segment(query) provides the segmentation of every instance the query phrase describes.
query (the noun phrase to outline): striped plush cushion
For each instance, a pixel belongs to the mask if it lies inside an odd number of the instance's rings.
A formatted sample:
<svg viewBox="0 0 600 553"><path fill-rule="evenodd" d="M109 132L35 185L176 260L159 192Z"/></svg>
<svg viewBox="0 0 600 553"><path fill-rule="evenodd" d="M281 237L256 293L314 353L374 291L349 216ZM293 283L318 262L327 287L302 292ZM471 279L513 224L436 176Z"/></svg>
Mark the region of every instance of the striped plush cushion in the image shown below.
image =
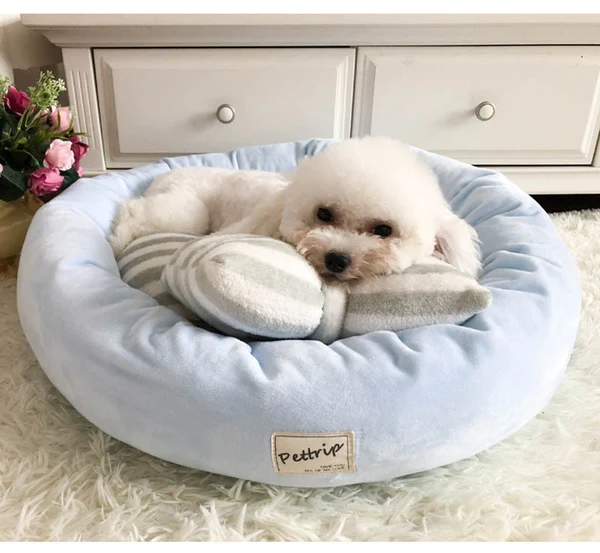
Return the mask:
<svg viewBox="0 0 600 553"><path fill-rule="evenodd" d="M364 281L353 286L350 293L338 286L326 286L310 265L291 246L273 239L250 235L214 235L200 238L181 234L158 234L138 239L125 249L118 261L123 280L189 319L232 336L244 338L310 338L329 343L339 338L380 330L397 331L430 324L461 323L491 304L491 293L475 280L436 258L429 258L400 274Z"/></svg>
<svg viewBox="0 0 600 553"><path fill-rule="evenodd" d="M391 329L398 331L427 325L447 323L461 323L490 305L492 298L491 292L482 286L474 279L435 257L431 257L421 263L411 266L402 273L388 276L383 279L370 280L357 284L349 296L341 335L345 337L364 333L377 329Z"/></svg>
<svg viewBox="0 0 600 553"><path fill-rule="evenodd" d="M321 280L316 272L292 246L277 240L253 235L213 235L189 243L176 252L167 265L163 275L163 281L169 291L180 301L209 324L227 334L240 337L304 338L312 334L319 326L323 313L324 296Z"/></svg>
<svg viewBox="0 0 600 553"><path fill-rule="evenodd" d="M168 292L161 279L162 272L174 253L184 245L198 237L187 234L165 233L151 235L139 238L134 241L118 256L117 261L122 280L134 288L139 289L156 300L159 304L167 307L191 320L197 320L198 316L193 313L180 303Z"/></svg>

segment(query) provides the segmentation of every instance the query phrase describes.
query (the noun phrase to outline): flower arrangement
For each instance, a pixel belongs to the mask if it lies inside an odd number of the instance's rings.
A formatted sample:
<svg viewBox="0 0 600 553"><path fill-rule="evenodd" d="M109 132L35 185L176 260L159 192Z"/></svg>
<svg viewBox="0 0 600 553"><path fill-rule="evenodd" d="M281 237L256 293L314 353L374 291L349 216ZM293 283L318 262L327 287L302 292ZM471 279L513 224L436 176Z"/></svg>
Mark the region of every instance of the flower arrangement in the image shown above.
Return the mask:
<svg viewBox="0 0 600 553"><path fill-rule="evenodd" d="M73 184L83 173L81 162L89 147L79 139L82 134L73 132L73 115L69 107L61 107L58 103L59 93L66 90L64 80L55 78L51 72L41 72L38 82L25 93L10 84L9 79L0 77L0 170L0 200L10 203L30 194L45 203Z"/></svg>

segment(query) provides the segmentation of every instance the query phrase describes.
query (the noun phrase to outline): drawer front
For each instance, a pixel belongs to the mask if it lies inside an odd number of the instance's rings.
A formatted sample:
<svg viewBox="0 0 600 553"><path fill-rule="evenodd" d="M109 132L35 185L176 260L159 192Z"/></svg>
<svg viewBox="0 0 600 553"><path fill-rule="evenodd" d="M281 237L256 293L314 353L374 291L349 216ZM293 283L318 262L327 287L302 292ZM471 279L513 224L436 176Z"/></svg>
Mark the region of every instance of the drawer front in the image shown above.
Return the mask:
<svg viewBox="0 0 600 553"><path fill-rule="evenodd" d="M309 49L99 49L94 52L102 128L108 168L130 167L166 156L226 151L242 146L301 140L315 137L347 138L350 132L354 54L352 48Z"/></svg>
<svg viewBox="0 0 600 553"><path fill-rule="evenodd" d="M368 134L392 136L419 147L475 164L514 165L588 165L592 162L600 124L600 47L389 47L391 48L359 48L353 134L358 136ZM494 107L484 104L478 113L477 107L487 101Z"/></svg>

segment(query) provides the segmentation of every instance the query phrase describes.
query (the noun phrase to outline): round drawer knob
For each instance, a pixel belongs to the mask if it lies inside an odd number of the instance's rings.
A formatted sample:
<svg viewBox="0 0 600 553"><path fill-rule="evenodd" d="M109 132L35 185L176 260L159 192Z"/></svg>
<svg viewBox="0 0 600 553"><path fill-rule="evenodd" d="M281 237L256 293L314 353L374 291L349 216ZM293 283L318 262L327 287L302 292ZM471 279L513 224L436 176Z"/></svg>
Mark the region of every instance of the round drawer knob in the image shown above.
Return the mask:
<svg viewBox="0 0 600 553"><path fill-rule="evenodd" d="M226 124L233 122L235 118L235 110L232 105L226 104L222 104L217 108L216 115L217 118L221 123Z"/></svg>
<svg viewBox="0 0 600 553"><path fill-rule="evenodd" d="M482 121L487 121L491 119L494 115L496 110L494 104L488 101L484 101L478 105L475 109L475 113L478 119Z"/></svg>

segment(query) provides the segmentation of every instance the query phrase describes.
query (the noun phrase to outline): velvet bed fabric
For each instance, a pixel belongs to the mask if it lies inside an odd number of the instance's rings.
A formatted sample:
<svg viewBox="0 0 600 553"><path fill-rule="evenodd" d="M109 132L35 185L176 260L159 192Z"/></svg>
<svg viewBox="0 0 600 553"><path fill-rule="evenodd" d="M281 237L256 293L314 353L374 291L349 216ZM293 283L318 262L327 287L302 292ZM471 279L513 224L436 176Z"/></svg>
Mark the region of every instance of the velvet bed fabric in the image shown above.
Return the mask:
<svg viewBox="0 0 600 553"><path fill-rule="evenodd" d="M580 312L580 291L577 267L547 215L534 200L498 173L425 152L419 154L434 168L453 210L476 228L482 241L483 273L480 282L493 292L492 306L460 325L442 324L398 332L381 331L338 340L329 345L311 340L248 342L202 330L122 281L107 236L117 208L124 199L141 194L155 176L177 166L200 165L291 171L299 158L325 148L331 141L315 140L239 149L228 154L210 154L167 159L141 168L82 179L36 213L22 252L18 280L18 309L24 332L46 375L83 416L113 437L165 460L208 471L279 485L317 487L383 480L447 464L480 452L520 429L545 406L558 385L572 351ZM354 431L356 472L318 475L280 475L274 471L271 455L272 432L343 432Z"/></svg>

